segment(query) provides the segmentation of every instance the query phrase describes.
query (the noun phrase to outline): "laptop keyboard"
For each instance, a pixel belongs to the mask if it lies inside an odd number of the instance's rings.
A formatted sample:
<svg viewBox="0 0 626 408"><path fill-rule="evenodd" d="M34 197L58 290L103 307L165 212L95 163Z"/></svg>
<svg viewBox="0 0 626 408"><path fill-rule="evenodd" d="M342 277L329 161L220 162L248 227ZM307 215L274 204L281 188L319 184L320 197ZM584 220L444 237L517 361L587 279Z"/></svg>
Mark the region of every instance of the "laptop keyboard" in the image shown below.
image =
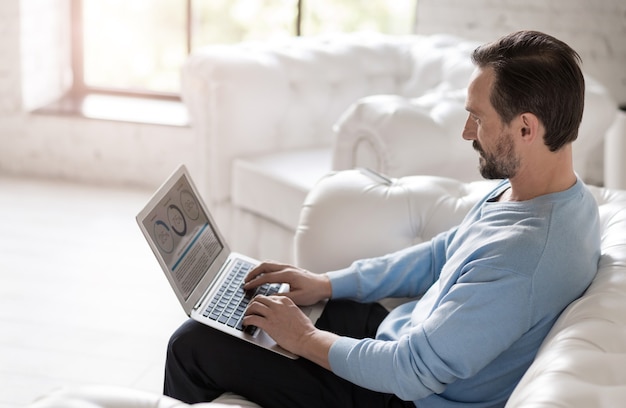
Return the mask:
<svg viewBox="0 0 626 408"><path fill-rule="evenodd" d="M271 284L267 283L258 287L253 291L245 291L242 286L243 279L255 265L243 260L236 260L231 272L226 279L203 313L203 316L249 334L254 334L257 329L255 326L246 326L244 329L242 321L244 312L252 298L257 295L271 295L277 293L281 284Z"/></svg>

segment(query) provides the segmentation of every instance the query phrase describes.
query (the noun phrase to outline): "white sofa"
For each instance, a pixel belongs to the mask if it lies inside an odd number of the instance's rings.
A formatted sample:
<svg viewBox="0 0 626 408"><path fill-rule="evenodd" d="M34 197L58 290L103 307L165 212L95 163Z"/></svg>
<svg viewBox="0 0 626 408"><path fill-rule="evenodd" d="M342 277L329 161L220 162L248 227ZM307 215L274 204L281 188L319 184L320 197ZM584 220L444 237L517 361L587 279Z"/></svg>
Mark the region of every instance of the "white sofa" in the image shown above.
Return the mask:
<svg viewBox="0 0 626 408"><path fill-rule="evenodd" d="M198 156L202 171L195 176L204 197L233 248L261 259L293 260L292 243L301 205L314 183L328 171L365 167L396 177L420 174L446 176L464 181L479 180L474 150L460 136L466 116L464 105L466 87L473 67L469 56L478 43L446 35L420 36L396 36L358 33L321 38L294 38L274 42L208 46L191 55L182 71L183 87L182 96L189 110L199 147ZM617 111L616 105L601 86L589 78L585 111L580 138L574 153L577 171L587 181L596 184L602 181L602 140Z"/></svg>
<svg viewBox="0 0 626 408"><path fill-rule="evenodd" d="M507 408L612 408L624 406L626 399L626 191L590 187L599 205L602 229L601 258L597 275L586 293L567 308L548 335L533 363L508 401ZM329 174L321 179L310 192L302 209L295 241L298 264L314 272L336 269L347 265L355 259L383 254L426 240L458 223L469 209L494 183L489 181L466 183L450 179L427 176L415 176L386 180L358 170L349 170ZM100 386L58 390L34 403L29 408L87 407L96 408L186 407L187 405L162 396L131 390ZM223 395L218 402L227 406L259 407L234 395ZM216 403L195 404L194 407L224 407Z"/></svg>

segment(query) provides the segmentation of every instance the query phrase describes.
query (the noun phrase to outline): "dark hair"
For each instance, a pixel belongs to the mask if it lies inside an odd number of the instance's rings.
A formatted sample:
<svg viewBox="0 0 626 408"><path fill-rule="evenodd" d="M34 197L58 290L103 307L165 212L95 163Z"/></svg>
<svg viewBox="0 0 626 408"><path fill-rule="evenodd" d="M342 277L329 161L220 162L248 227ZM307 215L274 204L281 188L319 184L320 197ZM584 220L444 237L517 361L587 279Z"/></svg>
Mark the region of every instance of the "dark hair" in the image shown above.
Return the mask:
<svg viewBox="0 0 626 408"><path fill-rule="evenodd" d="M489 100L503 121L508 124L516 116L525 112L530 112L537 116L545 128L544 142L551 151L556 151L566 144L576 140L583 113L585 85L584 78L580 67L581 57L565 43L549 35L535 31L518 31L503 37L496 41L478 47L472 54L472 61L480 68L493 67L495 75L495 80Z"/></svg>

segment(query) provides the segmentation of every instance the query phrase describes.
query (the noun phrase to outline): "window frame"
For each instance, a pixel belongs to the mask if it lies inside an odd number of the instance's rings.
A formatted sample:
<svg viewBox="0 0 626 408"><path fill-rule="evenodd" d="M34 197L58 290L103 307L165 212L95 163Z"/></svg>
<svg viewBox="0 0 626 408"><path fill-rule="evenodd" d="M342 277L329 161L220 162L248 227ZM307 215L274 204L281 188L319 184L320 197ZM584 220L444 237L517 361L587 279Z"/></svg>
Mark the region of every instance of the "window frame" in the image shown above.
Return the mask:
<svg viewBox="0 0 626 408"><path fill-rule="evenodd" d="M83 28L84 24L83 11L83 0L70 0L71 52L71 68L73 75L72 85L69 92L71 97L75 100L80 100L90 94L101 94L128 97L150 98L177 101L181 100L179 93L158 92L147 90L136 90L102 87L89 86L85 83L84 66L84 53ZM193 31L192 27L193 15L193 0L185 0L186 14L186 24L185 31L187 56L191 53L193 42ZM296 14L294 36L301 37L302 7L303 0L298 0Z"/></svg>

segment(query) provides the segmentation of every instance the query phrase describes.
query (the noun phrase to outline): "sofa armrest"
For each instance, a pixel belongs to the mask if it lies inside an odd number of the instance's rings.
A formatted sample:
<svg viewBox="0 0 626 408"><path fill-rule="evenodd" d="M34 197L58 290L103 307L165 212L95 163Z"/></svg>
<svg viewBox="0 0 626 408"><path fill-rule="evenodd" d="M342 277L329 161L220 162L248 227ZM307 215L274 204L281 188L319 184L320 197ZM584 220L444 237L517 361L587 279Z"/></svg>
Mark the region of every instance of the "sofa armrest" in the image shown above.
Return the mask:
<svg viewBox="0 0 626 408"><path fill-rule="evenodd" d="M333 170L342 170L360 167L365 167L396 177L421 174L454 178L463 181L481 180L478 170L478 157L468 142L462 139L461 135L467 115L464 107L465 97L465 89L433 92L417 98L389 95L381 95L366 97L353 104L340 119L334 129L336 138L333 153Z"/></svg>
<svg viewBox="0 0 626 408"><path fill-rule="evenodd" d="M450 179L431 176L414 176L390 179L369 171L357 169L331 173L320 180L309 194L303 206L295 238L296 263L303 268L319 273L345 267L355 260L382 255L419 243L458 224L473 205L495 185L492 181L465 183Z"/></svg>

